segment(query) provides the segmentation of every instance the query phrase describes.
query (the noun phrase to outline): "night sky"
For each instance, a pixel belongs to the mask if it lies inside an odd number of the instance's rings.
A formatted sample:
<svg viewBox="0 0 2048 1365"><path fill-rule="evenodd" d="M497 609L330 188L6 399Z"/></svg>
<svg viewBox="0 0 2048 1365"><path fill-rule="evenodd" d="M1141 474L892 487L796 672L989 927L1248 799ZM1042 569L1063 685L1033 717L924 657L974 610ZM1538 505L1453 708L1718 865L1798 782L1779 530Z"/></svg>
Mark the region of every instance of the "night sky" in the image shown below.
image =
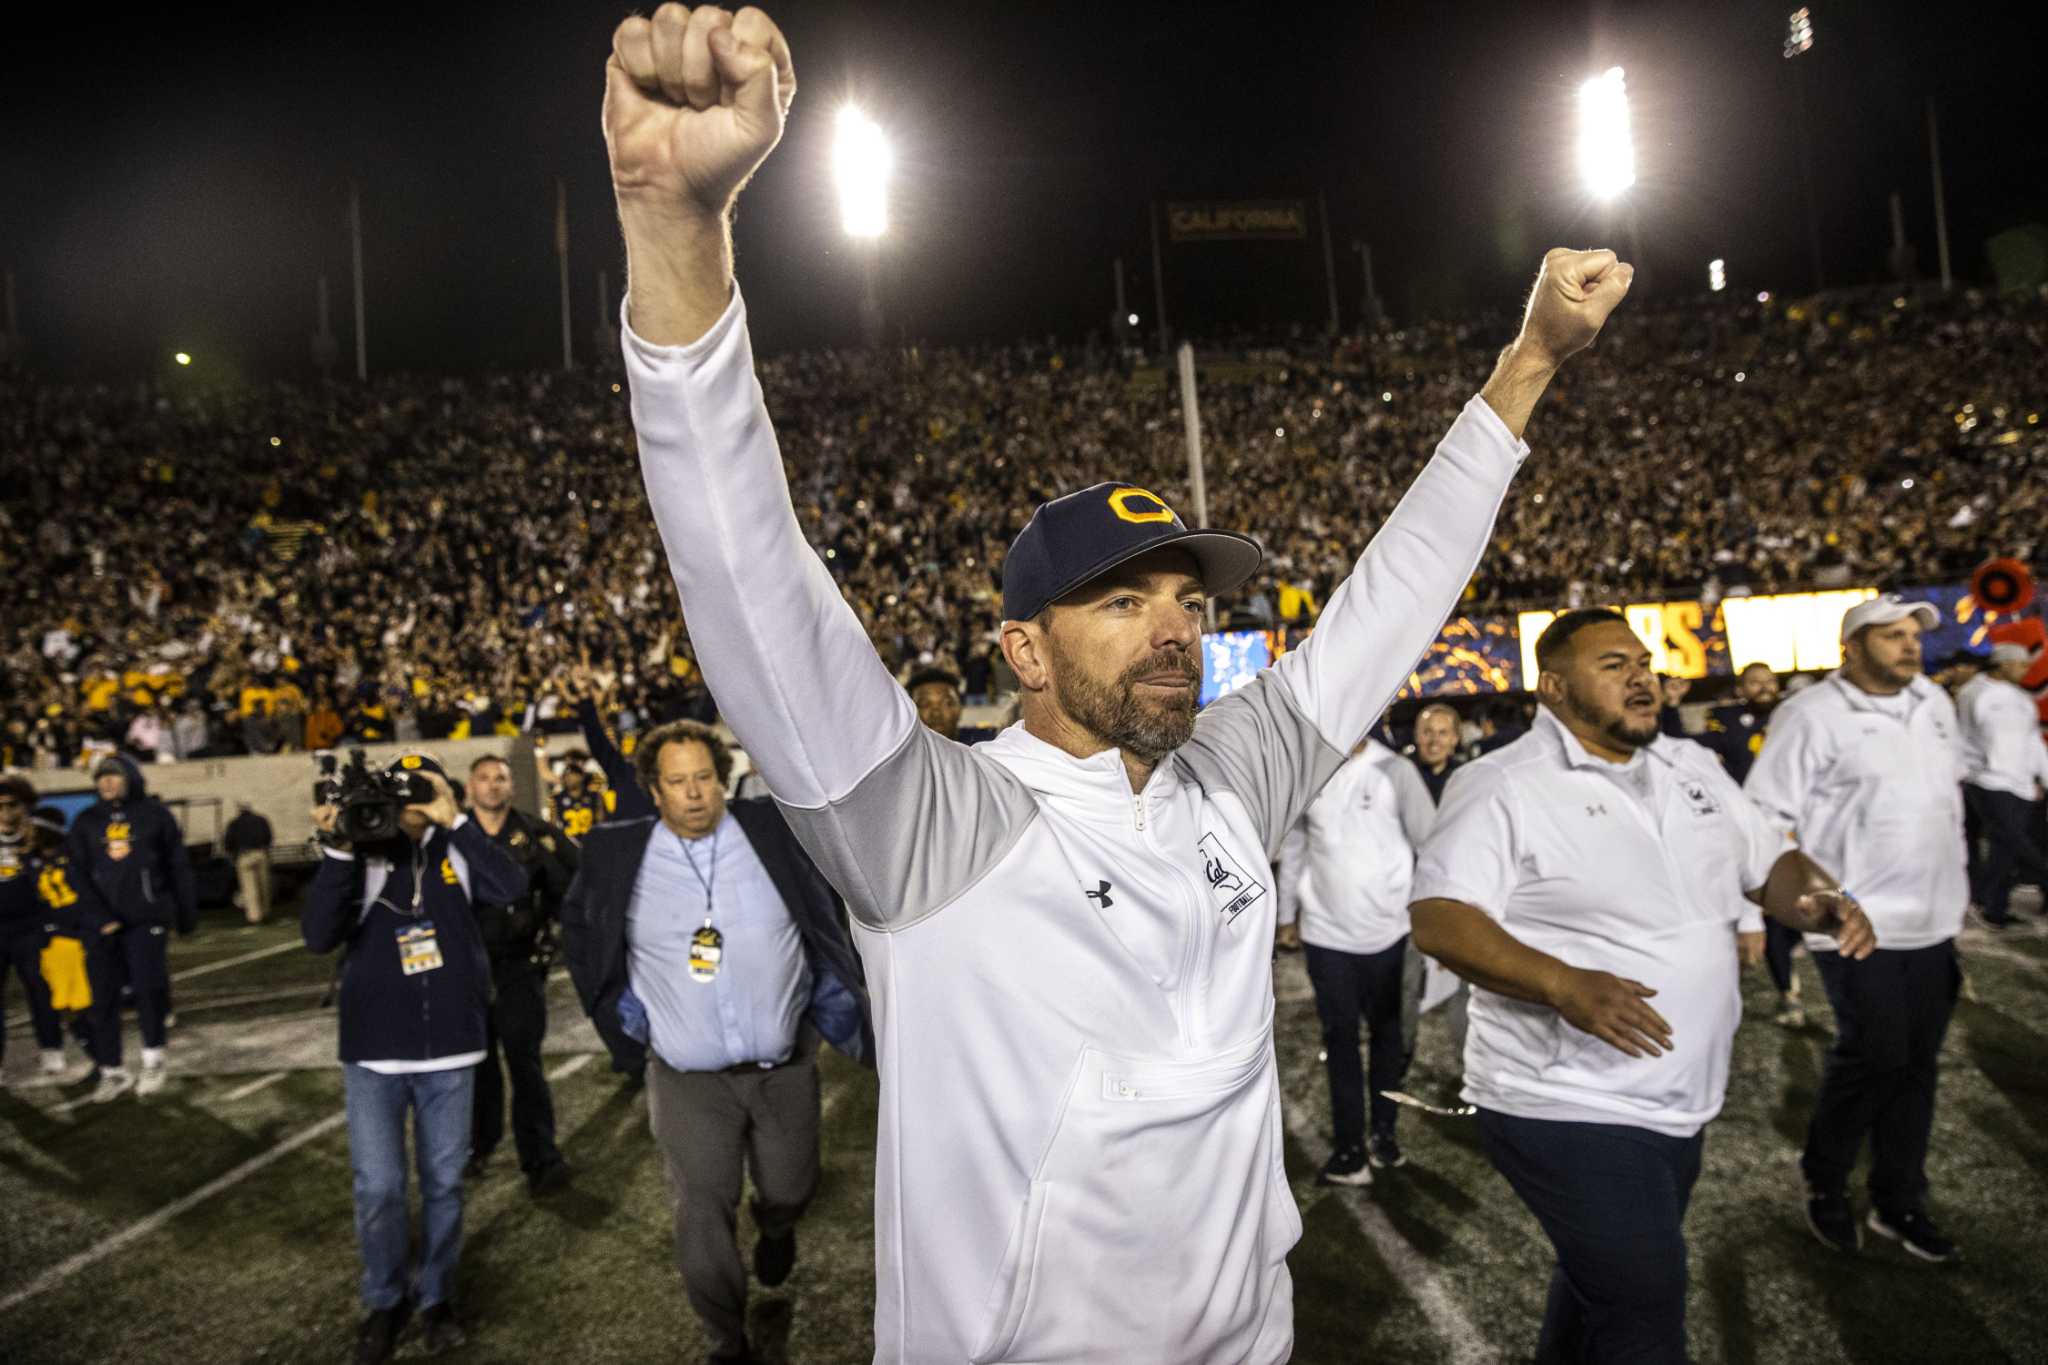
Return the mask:
<svg viewBox="0 0 2048 1365"><path fill-rule="evenodd" d="M1134 308L1152 325L1147 206L1153 197L1327 196L1346 324L1357 315L1362 281L1351 238L1371 241L1380 289L1397 319L1510 302L1545 246L1620 239L1579 189L1571 158L1575 89L1586 75L1619 62L1634 96L1644 283L1660 294L1700 289L1707 258L1726 257L1735 287L1795 291L1810 285L1793 80L1805 77L1829 284L1884 278L1888 191L1898 188L1923 274L1936 266L1923 99L1938 97L1956 273L1988 280L1985 237L2048 216L2048 121L2038 96L2040 38L2023 16L2040 5L1815 4L1816 50L1792 63L1780 55L1789 3L1269 5L887 4L793 0L769 8L790 38L801 85L786 138L742 203L737 242L757 343L766 351L854 342L858 276L838 228L829 164L833 106L853 97L888 129L898 152L884 291L892 335L972 342L1102 329L1112 308L1112 259L1125 258ZM450 3L367 14L350 7L74 7L10 38L0 64L0 262L15 271L34 365L57 376L134 377L184 348L227 375L307 376L317 275L329 274L345 366L350 351L346 185L362 183L372 370L530 367L558 361L552 182L568 183L576 344L588 356L599 269L622 273L598 118L603 63L621 7L580 2L488 7ZM1315 241L1301 247L1169 248L1176 321L1196 328L1326 313Z"/></svg>

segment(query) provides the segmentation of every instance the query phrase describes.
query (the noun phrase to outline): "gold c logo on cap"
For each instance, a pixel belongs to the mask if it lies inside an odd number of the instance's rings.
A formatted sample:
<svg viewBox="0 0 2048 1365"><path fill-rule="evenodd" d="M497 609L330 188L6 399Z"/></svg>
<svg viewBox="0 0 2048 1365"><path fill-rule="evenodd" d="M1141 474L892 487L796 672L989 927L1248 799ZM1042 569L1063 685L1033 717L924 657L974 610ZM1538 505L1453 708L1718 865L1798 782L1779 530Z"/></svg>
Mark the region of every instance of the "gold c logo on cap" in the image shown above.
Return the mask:
<svg viewBox="0 0 2048 1365"><path fill-rule="evenodd" d="M1173 522L1176 516L1158 496L1144 489L1124 486L1109 494L1108 503L1118 518L1131 523ZM1152 510L1133 510L1128 504L1133 500L1152 504Z"/></svg>
<svg viewBox="0 0 2048 1365"><path fill-rule="evenodd" d="M418 770L422 765L422 761L419 755L405 755L401 760L400 765L403 770Z"/></svg>

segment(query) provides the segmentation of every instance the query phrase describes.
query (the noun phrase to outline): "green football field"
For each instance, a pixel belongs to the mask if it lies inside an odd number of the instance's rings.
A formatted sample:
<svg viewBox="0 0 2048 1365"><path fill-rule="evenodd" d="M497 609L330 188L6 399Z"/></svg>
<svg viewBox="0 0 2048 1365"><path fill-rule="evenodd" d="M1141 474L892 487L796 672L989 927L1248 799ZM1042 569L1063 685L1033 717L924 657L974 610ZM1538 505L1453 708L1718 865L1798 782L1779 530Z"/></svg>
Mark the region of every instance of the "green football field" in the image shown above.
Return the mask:
<svg viewBox="0 0 2048 1365"><path fill-rule="evenodd" d="M330 963L302 951L290 917L253 931L219 918L173 950L179 1026L172 1038L173 1081L159 1097L84 1105L84 1085L21 1085L33 1054L16 988L8 995L10 1089L0 1093L0 1363L346 1361L357 1315L349 1169L331 1013L318 1008ZM1965 1248L1962 1263L1935 1269L1880 1243L1853 1259L1827 1253L1803 1228L1795 1153L1829 1036L1829 1017L1809 964L1801 963L1813 1020L1797 1032L1770 1023L1768 981L1752 973L1727 1108L1711 1130L1690 1218L1692 1354L1701 1362L2043 1361L2048 1279L2039 1240L2048 1215L2048 937L2032 923L2003 937L1964 936L1970 987L1947 1042L1931 1171L1936 1215ZM1328 1127L1313 1009L1298 955L1277 964L1280 1063L1290 1104L1288 1161L1307 1232L1293 1255L1300 1362L1514 1361L1531 1354L1550 1258L1536 1225L1485 1163L1468 1121L1403 1115L1410 1165L1359 1191L1315 1187ZM457 1361L693 1361L702 1344L668 1255L668 1195L641 1097L623 1092L559 978L550 1046L561 1144L578 1172L574 1189L537 1203L527 1195L508 1145L468 1198L460 1303L472 1337ZM824 1186L800 1233L799 1267L784 1288L755 1296L752 1335L767 1360L849 1362L870 1360L872 1142L875 1077L828 1053L825 1063ZM1442 1027L1427 1017L1411 1091L1445 1098L1453 1069Z"/></svg>

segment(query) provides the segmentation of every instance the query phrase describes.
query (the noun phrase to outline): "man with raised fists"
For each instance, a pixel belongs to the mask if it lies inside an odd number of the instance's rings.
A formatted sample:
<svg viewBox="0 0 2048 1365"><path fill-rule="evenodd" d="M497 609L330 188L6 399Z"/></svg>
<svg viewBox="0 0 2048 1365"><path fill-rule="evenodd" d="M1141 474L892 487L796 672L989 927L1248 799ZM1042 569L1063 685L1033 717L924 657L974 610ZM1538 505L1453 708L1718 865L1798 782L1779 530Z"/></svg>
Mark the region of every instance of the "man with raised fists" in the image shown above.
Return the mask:
<svg viewBox="0 0 2048 1365"><path fill-rule="evenodd" d="M1293 1346L1288 1255L1301 1226L1282 1166L1270 957L1277 902L1268 867L1283 837L1397 691L1469 580L1525 447L1520 436L1556 368L1593 340L1633 276L1609 251L1549 253L1520 332L1298 650L1197 716L1204 603L1252 576L1261 551L1247 536L1188 528L1156 493L1116 479L1044 503L1014 540L1003 567L1002 655L1022 687L1021 722L969 749L925 728L797 525L733 278L728 216L736 194L780 139L796 87L788 42L761 11L665 6L619 25L607 71L604 122L630 271L622 334L644 480L707 683L808 851L846 899L871 990L882 1080L875 1193L878 1361L1285 1361Z"/></svg>

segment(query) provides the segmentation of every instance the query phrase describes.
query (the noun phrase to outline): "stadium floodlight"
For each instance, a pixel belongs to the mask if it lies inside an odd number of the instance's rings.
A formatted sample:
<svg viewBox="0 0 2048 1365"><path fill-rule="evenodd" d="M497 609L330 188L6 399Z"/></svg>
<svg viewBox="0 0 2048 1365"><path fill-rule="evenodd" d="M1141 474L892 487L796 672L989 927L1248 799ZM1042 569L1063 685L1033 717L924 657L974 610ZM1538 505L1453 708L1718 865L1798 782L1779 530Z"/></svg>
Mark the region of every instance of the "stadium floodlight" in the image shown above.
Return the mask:
<svg viewBox="0 0 2048 1365"><path fill-rule="evenodd" d="M872 239L880 236L887 230L887 184L892 165L892 155L880 127L851 105L839 110L833 158L839 193L843 229L851 236Z"/></svg>
<svg viewBox="0 0 2048 1365"><path fill-rule="evenodd" d="M1811 50L1814 40L1814 29L1810 9L1803 7L1792 12L1789 17L1788 30L1783 52L1785 58L1790 59Z"/></svg>
<svg viewBox="0 0 2048 1365"><path fill-rule="evenodd" d="M1726 288L1725 263L1723 259L1717 258L1708 262L1708 277L1710 290L1714 292L1720 292Z"/></svg>
<svg viewBox="0 0 2048 1365"><path fill-rule="evenodd" d="M191 356L187 353L183 352L179 352L174 354L174 359L177 364L181 366L188 366L191 362Z"/></svg>
<svg viewBox="0 0 2048 1365"><path fill-rule="evenodd" d="M1611 199L1631 187L1636 179L1627 95L1622 67L1616 66L1582 84L1579 91L1579 125L1578 154L1580 170L1585 186L1596 198Z"/></svg>

